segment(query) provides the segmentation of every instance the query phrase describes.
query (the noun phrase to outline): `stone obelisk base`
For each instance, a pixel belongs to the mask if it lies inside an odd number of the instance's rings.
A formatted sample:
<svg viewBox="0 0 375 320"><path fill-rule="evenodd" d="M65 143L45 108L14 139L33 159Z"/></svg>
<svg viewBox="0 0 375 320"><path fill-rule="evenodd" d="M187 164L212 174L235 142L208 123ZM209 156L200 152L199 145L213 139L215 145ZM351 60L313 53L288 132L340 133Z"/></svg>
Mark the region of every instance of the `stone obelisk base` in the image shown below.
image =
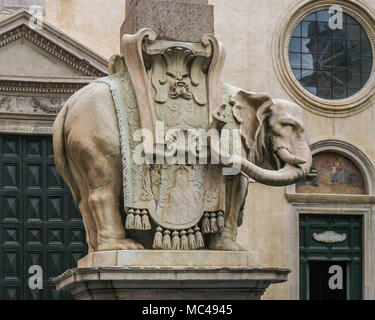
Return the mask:
<svg viewBox="0 0 375 320"><path fill-rule="evenodd" d="M289 269L259 267L257 261L257 254L250 252L191 251L184 252L162 251L108 251L110 252L92 253L80 260L78 268L71 269L54 279L58 290L70 291L76 300L218 300L259 300L269 286L274 283L279 283L287 281Z"/></svg>

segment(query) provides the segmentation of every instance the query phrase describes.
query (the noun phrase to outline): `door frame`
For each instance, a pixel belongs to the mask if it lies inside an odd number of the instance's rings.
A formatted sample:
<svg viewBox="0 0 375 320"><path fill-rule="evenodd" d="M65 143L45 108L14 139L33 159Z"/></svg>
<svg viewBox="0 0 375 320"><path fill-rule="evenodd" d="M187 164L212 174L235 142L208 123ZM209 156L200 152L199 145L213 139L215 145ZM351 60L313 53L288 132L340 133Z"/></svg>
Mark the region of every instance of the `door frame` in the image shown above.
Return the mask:
<svg viewBox="0 0 375 320"><path fill-rule="evenodd" d="M312 257L311 255L307 260L307 265L306 276L308 281L310 277L310 262L315 261L319 261L330 262L334 263L336 261L347 262L345 275L347 280L346 285L347 292L346 293L346 298L350 301L351 276L352 264L353 260L348 257L334 257L330 260L322 260L314 256L314 253ZM363 295L364 277L364 250L363 246L364 240L363 234L364 228L364 216L361 214L352 214L348 213L342 214L338 212L333 215L331 214L322 214L318 213L312 214L306 214L310 217L315 215L324 216L333 216L338 215L342 217L344 216L357 217L361 217L361 266L362 270L361 271L361 299L364 299ZM301 266L300 257L300 247L298 244L298 257L299 279L299 285L301 285L300 270L300 264ZM305 292L308 300L310 299L310 282L307 282L306 288ZM297 216L298 218L298 230L300 233L300 218L299 214L307 215L301 211ZM299 294L301 293L299 289ZM297 238L300 239L300 237Z"/></svg>
<svg viewBox="0 0 375 320"><path fill-rule="evenodd" d="M326 204L298 204L294 203L289 213L291 234L290 241L290 248L291 256L290 263L292 271L290 278L290 299L297 300L301 297L299 293L300 287L300 270L299 265L300 257L299 250L300 246L299 241L299 214L316 214L339 215L363 215L362 236L363 245L362 262L362 296L364 300L372 300L375 296L375 238L375 208L366 204L347 204L332 207Z"/></svg>
<svg viewBox="0 0 375 320"><path fill-rule="evenodd" d="M289 289L290 299L294 300L298 300L300 287L299 266L299 214L318 214L363 215L362 235L363 239L362 266L362 298L365 300L375 300L375 169L370 159L357 147L349 142L336 139L319 140L309 146L313 155L322 152L334 152L340 154L352 160L360 171L364 179L367 193L366 195L348 195L342 194L338 195L326 194L298 194L294 185L286 187L286 198L290 204L289 217L290 236L289 240L290 252L290 265L292 270L289 280Z"/></svg>

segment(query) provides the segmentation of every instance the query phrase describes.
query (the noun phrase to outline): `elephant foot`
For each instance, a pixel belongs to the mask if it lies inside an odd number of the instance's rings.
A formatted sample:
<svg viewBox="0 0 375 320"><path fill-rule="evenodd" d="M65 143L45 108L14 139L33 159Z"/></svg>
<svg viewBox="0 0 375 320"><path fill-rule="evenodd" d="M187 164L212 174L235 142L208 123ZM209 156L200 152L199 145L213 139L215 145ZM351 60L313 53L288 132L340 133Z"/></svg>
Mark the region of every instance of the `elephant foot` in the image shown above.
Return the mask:
<svg viewBox="0 0 375 320"><path fill-rule="evenodd" d="M140 250L144 249L143 245L133 240L134 239L126 238L128 239L114 240L109 240L105 242L98 246L97 251L103 251L122 250Z"/></svg>
<svg viewBox="0 0 375 320"><path fill-rule="evenodd" d="M220 239L215 239L209 243L209 249L213 250L230 251L245 251L243 247L241 246L235 241L229 238L218 238Z"/></svg>

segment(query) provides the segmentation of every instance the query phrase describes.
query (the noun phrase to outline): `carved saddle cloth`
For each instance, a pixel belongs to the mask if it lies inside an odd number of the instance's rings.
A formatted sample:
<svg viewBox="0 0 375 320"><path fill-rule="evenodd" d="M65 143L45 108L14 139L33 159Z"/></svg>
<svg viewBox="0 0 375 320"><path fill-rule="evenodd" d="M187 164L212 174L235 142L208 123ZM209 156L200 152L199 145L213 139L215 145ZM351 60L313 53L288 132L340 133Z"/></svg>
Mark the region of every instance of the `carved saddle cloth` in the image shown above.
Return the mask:
<svg viewBox="0 0 375 320"><path fill-rule="evenodd" d="M135 149L140 142L133 139L136 131L141 128L138 110L130 76L127 72L96 80L108 85L112 94L118 120L121 142L121 151L123 167L123 190L125 211L129 215L126 224L127 229L150 230L151 226L146 215L150 215L156 226L172 233L184 230L188 233L192 230L198 231L200 226L204 234L219 231L215 224L216 218L223 222L223 215L225 208L225 186L220 165L206 164L190 164L173 165L165 164L157 165L144 163L140 164L134 159ZM194 104L189 102L177 104L172 101L163 106L156 106L158 117L165 121L168 128L181 128L181 122L193 123L198 122L207 117L204 113L204 106L194 111ZM201 112L197 118L197 111ZM204 221L201 226L202 216Z"/></svg>

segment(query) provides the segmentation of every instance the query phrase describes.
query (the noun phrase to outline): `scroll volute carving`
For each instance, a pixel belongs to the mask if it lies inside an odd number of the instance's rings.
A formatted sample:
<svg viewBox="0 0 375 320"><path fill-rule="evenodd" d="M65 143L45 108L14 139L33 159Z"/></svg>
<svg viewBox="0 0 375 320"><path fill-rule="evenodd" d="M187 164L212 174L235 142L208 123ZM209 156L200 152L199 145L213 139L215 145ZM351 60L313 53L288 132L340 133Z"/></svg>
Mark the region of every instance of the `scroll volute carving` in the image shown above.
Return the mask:
<svg viewBox="0 0 375 320"><path fill-rule="evenodd" d="M194 95L195 100L198 105L204 105L207 103L206 86L207 68L204 67L208 64L208 59L203 57L196 57L193 62L191 66L191 75L192 91Z"/></svg>
<svg viewBox="0 0 375 320"><path fill-rule="evenodd" d="M212 127L212 114L221 104L220 81L225 56L223 46L213 35L205 35L200 43L195 43L157 40L157 35L150 29L144 28L134 35L123 35L121 50L125 60L125 66L130 74L135 92L137 103L140 107L140 119L142 128L154 131L156 117L154 103L164 104L168 99L181 98L194 101L199 106L207 106L209 110L209 122ZM116 58L114 62L113 72L117 70L118 61L121 69L121 59ZM146 151L151 146L145 146Z"/></svg>
<svg viewBox="0 0 375 320"><path fill-rule="evenodd" d="M148 28L145 28L138 31L136 34L132 35L125 34L122 38L121 43L121 51L124 57L125 64L129 73L134 89L136 100L138 106L142 106L139 110L141 128L150 132L155 133L155 123L156 119L155 112L153 105L151 90L148 80L142 49L144 43L155 41L157 36L155 32ZM153 153L153 143L146 139L143 142L144 149L146 153Z"/></svg>

